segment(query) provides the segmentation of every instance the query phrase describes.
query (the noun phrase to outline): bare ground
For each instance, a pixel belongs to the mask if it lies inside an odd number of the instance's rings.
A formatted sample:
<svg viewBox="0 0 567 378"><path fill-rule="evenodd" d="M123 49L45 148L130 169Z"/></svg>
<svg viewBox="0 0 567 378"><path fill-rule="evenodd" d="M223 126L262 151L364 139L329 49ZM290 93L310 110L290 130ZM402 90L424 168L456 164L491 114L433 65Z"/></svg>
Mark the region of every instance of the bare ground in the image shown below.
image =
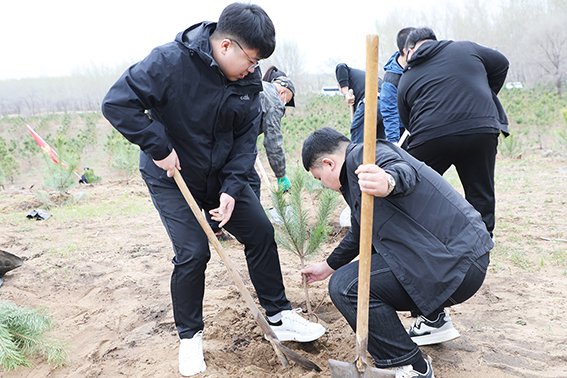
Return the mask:
<svg viewBox="0 0 567 378"><path fill-rule="evenodd" d="M1 373L2 377L177 377L177 340L173 322L169 291L172 252L167 237L142 183L137 179L130 181L109 181L87 187L77 187L71 194L83 196L77 203L51 209L52 217L44 221L26 219L28 211L41 206L33 188L8 187L0 193L0 248L26 258L23 266L7 274L0 290L0 299L13 301L21 306L45 307L56 323L52 336L66 343L69 356L66 366L55 368L36 358L32 367ZM422 349L432 357L436 377L567 377L567 278L567 167L565 159L536 157L529 160L498 161L497 184L498 198L496 244L491 256L491 267L484 285L470 301L452 308L452 317L462 336L458 340ZM331 303L326 291L326 282L311 288L312 301L320 320L329 330L319 341L303 345L286 343L324 369L321 373L309 372L298 366L282 367L254 321L214 250L207 272L204 349L208 368L203 377L330 377L327 360L331 358L346 361L354 360L354 334ZM303 306L297 257L282 249L280 253L288 296L295 306ZM246 271L241 246L234 240L223 244L241 271L248 287L252 290ZM323 259L336 242L335 238L315 260ZM406 313L400 313L403 321L409 323Z"/></svg>

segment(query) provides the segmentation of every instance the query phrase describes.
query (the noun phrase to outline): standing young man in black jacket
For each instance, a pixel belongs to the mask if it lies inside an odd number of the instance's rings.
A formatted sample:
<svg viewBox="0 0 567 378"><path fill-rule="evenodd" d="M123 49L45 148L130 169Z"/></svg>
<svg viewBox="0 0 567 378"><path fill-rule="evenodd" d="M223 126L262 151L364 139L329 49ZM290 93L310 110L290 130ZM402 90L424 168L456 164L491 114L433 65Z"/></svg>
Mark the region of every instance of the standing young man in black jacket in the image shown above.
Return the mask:
<svg viewBox="0 0 567 378"><path fill-rule="evenodd" d="M273 329L280 340L313 341L326 331L321 325L309 322L293 311L285 293L273 229L259 201L247 182L247 174L253 167L256 155L255 150L261 116L261 108L258 94L262 88L258 61L271 55L275 47L275 30L272 22L262 8L252 4L234 3L224 8L218 22L201 22L178 34L175 41L156 48L142 61L130 67L111 88L103 101L102 110L109 122L130 141L140 146L140 171L173 245L174 252L171 291L175 323L180 338L179 371L184 376L198 374L206 369L202 347L203 313L203 299L205 287L205 271L210 255L208 240L172 178L174 169L179 169L198 204L240 241L244 244L249 273L260 303L265 310Z"/></svg>
<svg viewBox="0 0 567 378"><path fill-rule="evenodd" d="M368 350L378 367L400 370L400 376L434 378L430 361L425 361L417 345L403 327L396 311L406 311L434 314L442 312L444 307L463 302L473 296L483 283L489 262L489 253L493 243L477 211L445 180L429 167L393 144L382 140L377 141L375 164L362 165L363 145L350 143L349 139L334 129L326 128L313 132L303 143L302 157L304 167L327 188L341 192L351 209L351 229L326 260L306 267L302 271L307 277L309 283L322 280L332 275L329 284L329 293L333 302L354 330L356 324L358 277L358 261L353 261L359 254L361 192L374 195L374 208L370 287Z"/></svg>
<svg viewBox="0 0 567 378"><path fill-rule="evenodd" d="M405 44L408 55L407 66L400 80L398 88L398 106L401 120L411 134L407 150L410 154L426 163L442 175L451 165L455 166L463 187L466 198L481 215L489 233L493 234L495 218L494 172L499 132L508 135L507 118L497 96L504 83L510 62L498 51L467 41L438 41L430 28L418 28L409 34Z"/></svg>

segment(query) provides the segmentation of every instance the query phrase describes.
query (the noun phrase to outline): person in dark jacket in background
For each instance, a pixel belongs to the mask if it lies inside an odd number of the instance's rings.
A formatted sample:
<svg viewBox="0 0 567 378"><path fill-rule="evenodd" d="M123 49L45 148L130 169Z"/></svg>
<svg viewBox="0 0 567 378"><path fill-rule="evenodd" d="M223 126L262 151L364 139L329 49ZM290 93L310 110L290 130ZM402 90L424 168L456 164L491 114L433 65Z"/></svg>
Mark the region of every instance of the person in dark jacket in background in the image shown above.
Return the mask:
<svg viewBox="0 0 567 378"><path fill-rule="evenodd" d="M350 67L344 63L340 63L336 65L335 75L341 92L345 97L346 104L353 109L350 132L352 143L363 143L364 121L364 116L365 108L364 104L365 94L365 71ZM384 128L378 102L377 119L377 138L385 138ZM382 84L382 79L378 78L379 82L379 91Z"/></svg>
<svg viewBox="0 0 567 378"><path fill-rule="evenodd" d="M410 33L406 41L406 49L408 53L408 63L398 85L398 106L401 120L411 134L408 143L407 151L416 158L423 161L439 173L444 174L450 166L454 165L461 181L466 198L481 215L488 231L492 236L495 225L495 205L494 174L499 132L508 135L507 118L497 96L505 81L510 63L501 52L467 41L437 41L432 30L428 28L418 28Z"/></svg>
<svg viewBox="0 0 567 378"><path fill-rule="evenodd" d="M403 326L396 311L418 312L434 317L443 312L445 307L464 302L475 294L483 283L489 262L489 252L494 245L478 213L451 185L432 169L393 144L382 140L377 141L375 164L362 164L363 145L351 143L349 139L334 129L324 128L311 133L303 143L302 158L304 167L327 188L340 192L351 208L351 229L325 261L310 265L301 271L310 283L323 280L332 275L329 284L329 293L333 302L354 330L356 323L358 261L354 261L359 252L361 192L375 196L371 263L368 349L378 368L395 368L412 377L433 377L431 363L423 358L421 352Z"/></svg>
<svg viewBox="0 0 567 378"><path fill-rule="evenodd" d="M411 27L407 27L400 30L397 35L396 41L398 49L389 59L383 68L385 72L379 98L379 107L383 121L386 139L393 143L397 143L405 130L400 121L397 102L397 87L405 66L407 64L406 60L407 56L405 48L405 44L407 37L415 28Z"/></svg>
<svg viewBox="0 0 567 378"><path fill-rule="evenodd" d="M217 22L199 23L178 34L175 41L155 48L146 58L130 67L110 89L103 101L102 112L111 124L131 142L140 146L140 171L173 245L174 252L171 291L175 324L180 338L179 371L183 376L198 374L206 369L202 348L203 304L206 265L211 256L207 238L171 176L178 169L200 207L211 214L212 218L244 244L250 278L271 325L280 340L311 341L321 336L326 331L321 325L309 322L298 315L286 297L273 228L260 203L247 182L247 174L253 167L261 114L258 94L262 88L258 60L271 56L275 46L275 30L272 22L262 8L254 4L232 3L224 9Z"/></svg>

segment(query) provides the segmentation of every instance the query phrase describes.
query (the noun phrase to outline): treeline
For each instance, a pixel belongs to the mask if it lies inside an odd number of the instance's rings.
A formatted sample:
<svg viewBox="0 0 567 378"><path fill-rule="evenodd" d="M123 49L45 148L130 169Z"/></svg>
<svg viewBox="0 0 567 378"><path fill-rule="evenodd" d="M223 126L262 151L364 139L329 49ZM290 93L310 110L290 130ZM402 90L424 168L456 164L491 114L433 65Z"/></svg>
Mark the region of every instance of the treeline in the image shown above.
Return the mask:
<svg viewBox="0 0 567 378"><path fill-rule="evenodd" d="M403 3L396 4L396 11L385 15L377 15L377 19L386 21L376 22L376 32L380 37L380 68L396 49L395 38L398 30L407 26L429 26L436 32L438 39L469 40L497 49L505 54L511 62L507 80L511 82L519 82L523 89L536 88L562 96L567 82L567 3L563 0L470 0L464 4L447 2L440 2L424 11L418 11ZM116 80L126 67L119 67L114 69L96 68L67 77L12 80L0 81L0 115L33 115L48 112L83 111L99 111L101 100L111 84ZM278 40L278 46L273 56L262 64L262 69L274 64L294 78L299 99L319 91L322 86L335 83L334 68L339 59L329 59L319 73L306 73L304 67L305 56L310 52L301 50L295 41ZM338 44L337 52L342 49ZM344 33L349 33L346 26Z"/></svg>
<svg viewBox="0 0 567 378"><path fill-rule="evenodd" d="M0 115L12 115L27 116L40 114L48 112L88 111L95 111L100 109L101 101L109 87L121 75L122 69L92 69L88 72L79 73L65 77L50 77L0 81Z"/></svg>

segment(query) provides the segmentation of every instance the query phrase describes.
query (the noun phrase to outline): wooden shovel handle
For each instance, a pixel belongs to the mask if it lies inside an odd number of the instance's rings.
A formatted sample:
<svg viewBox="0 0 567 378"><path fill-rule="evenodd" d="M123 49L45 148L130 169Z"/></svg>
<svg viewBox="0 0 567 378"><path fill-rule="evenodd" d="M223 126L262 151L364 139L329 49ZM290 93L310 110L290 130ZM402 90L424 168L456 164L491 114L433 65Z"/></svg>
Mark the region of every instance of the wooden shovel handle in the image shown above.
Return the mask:
<svg viewBox="0 0 567 378"><path fill-rule="evenodd" d="M356 335L357 347L357 365L361 364L368 365L367 360L368 328L369 304L370 276L370 267L372 247L373 214L374 206L374 196L362 192L360 227L359 277L358 290ZM374 164L376 160L376 133L377 111L378 77L378 35L368 35L366 42L366 61L365 94L364 136L363 155L363 164Z"/></svg>

